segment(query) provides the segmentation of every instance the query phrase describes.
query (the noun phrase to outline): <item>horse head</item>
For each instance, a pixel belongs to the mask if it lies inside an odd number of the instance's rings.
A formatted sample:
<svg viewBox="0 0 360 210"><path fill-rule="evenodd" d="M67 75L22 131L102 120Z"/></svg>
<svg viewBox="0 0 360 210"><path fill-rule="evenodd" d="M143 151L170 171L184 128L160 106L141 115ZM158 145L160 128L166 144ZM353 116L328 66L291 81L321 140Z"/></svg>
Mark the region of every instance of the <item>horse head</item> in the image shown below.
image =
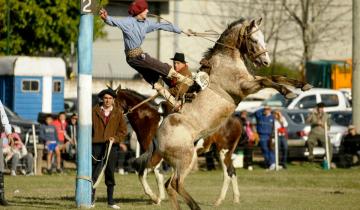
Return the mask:
<svg viewBox="0 0 360 210"><path fill-rule="evenodd" d="M243 53L245 53L252 62L257 66L269 66L271 61L267 50L264 35L260 29L259 26L261 25L262 19L263 18L256 19L252 20L251 20L249 24L244 24L245 29L240 29L240 36L242 36L243 43L239 42L240 49L244 49Z"/></svg>

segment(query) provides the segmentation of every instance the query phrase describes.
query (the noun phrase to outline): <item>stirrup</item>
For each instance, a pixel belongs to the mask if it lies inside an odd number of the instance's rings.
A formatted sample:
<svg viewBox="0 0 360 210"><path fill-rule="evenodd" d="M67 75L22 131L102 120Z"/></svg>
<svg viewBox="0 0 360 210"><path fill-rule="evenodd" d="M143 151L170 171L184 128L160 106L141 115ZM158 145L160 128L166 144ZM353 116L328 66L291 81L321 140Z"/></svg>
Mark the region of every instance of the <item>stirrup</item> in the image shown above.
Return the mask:
<svg viewBox="0 0 360 210"><path fill-rule="evenodd" d="M201 90L203 90L209 86L209 75L205 72L202 71L198 72L195 76L194 80L201 88Z"/></svg>

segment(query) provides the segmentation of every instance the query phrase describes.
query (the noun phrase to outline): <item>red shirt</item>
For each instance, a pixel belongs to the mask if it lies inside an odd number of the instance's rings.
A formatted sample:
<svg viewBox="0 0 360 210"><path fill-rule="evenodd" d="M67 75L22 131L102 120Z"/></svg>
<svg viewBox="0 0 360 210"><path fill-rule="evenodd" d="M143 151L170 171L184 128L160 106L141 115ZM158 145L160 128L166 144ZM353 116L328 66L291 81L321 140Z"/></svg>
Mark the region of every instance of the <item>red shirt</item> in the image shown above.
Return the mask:
<svg viewBox="0 0 360 210"><path fill-rule="evenodd" d="M58 140L62 143L66 142L65 141L65 133L67 125L67 123L65 120L63 123L59 122L61 121L57 119L53 121L52 125L55 126L58 136Z"/></svg>

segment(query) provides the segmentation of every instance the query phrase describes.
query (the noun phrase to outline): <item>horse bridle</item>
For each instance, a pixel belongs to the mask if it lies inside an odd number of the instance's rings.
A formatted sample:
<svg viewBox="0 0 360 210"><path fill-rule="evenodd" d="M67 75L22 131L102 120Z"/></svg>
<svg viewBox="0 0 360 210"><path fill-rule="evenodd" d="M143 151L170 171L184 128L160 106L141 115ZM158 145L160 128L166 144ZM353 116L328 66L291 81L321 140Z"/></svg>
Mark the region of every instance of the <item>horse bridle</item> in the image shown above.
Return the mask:
<svg viewBox="0 0 360 210"><path fill-rule="evenodd" d="M247 29L249 28L249 23L245 21L239 31L239 39L237 47L240 50L243 43L245 44L246 54L248 54L249 58L253 61L263 54L267 53L269 51L265 49L264 49L256 53L251 51L250 44L251 35L259 30L261 30L257 27L255 31L251 31L247 33Z"/></svg>

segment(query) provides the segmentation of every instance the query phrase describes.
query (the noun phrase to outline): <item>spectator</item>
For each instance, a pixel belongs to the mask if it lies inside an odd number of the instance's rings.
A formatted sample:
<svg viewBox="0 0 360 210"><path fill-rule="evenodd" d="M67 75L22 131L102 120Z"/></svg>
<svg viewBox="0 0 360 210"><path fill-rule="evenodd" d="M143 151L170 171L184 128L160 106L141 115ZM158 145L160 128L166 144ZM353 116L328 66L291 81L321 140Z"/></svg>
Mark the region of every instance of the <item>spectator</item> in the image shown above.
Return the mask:
<svg viewBox="0 0 360 210"><path fill-rule="evenodd" d="M275 168L275 163L274 152L272 148L272 137L274 122L274 116L272 115L270 106L266 105L263 109L258 110L255 114L257 125L256 124L257 132L258 134L260 139L259 144L261 148L264 157L265 163L265 167L266 167L270 170L274 170Z"/></svg>
<svg viewBox="0 0 360 210"><path fill-rule="evenodd" d="M10 125L1 100L0 101L0 133L5 132L5 134L10 143L10 145L12 144L13 140L11 133L11 127ZM0 205L4 206L8 206L10 204L6 201L5 197L4 186L4 178L3 174L4 170L4 161L3 150L1 146L0 148ZM2 138L0 138L0 145L2 145Z"/></svg>
<svg viewBox="0 0 360 210"><path fill-rule="evenodd" d="M26 168L24 172L23 170L23 174L30 176L34 175L33 170L33 158L32 154L28 152L20 137L18 133L13 128L13 133L12 135L14 142L12 146L8 145L4 142L5 144L3 144L4 150L4 155L6 156L5 161L6 162L11 160L11 176L16 176L16 169L19 163L19 161L25 161L25 164Z"/></svg>
<svg viewBox="0 0 360 210"><path fill-rule="evenodd" d="M98 97L102 99L102 104L94 105L92 112L92 155L93 159L92 164L92 179L93 183L96 183L102 169L102 161L106 156L106 152L108 145L107 141L114 141L114 145L111 149L108 157L108 161L105 170L105 183L107 187L107 200L109 208L117 209L121 208L116 205L113 199L113 195L115 183L114 175L117 157L116 156L116 151L121 143L124 139L127 133L126 121L125 120L122 109L114 103L114 98L116 97L116 93L111 89L105 89L98 94ZM93 189L92 196L92 207L95 207L95 189Z"/></svg>
<svg viewBox="0 0 360 210"><path fill-rule="evenodd" d="M40 139L41 140L45 142L45 147L47 151L47 171L50 175L52 171L52 164L53 154L55 151L56 157L56 169L57 173L61 173L62 172L61 167L61 163L60 150L58 144L59 143L58 136L55 126L53 124L53 119L50 114L45 117L45 125L41 125L39 137Z"/></svg>
<svg viewBox="0 0 360 210"><path fill-rule="evenodd" d="M342 167L347 168L345 167L350 167L354 164L359 163L360 149L360 134L357 133L354 125L349 125L348 129L348 133L344 138L341 144L341 151L339 157L339 166Z"/></svg>
<svg viewBox="0 0 360 210"><path fill-rule="evenodd" d="M242 123L243 127L243 133L245 133L247 138L246 141L244 145L244 168L246 168L251 171L253 170L253 147L255 143L255 135L251 127L251 124L248 118L248 113L245 111L241 111L240 115L240 119Z"/></svg>
<svg viewBox="0 0 360 210"><path fill-rule="evenodd" d="M287 135L287 131L288 123L279 110L277 110L274 112L275 120L275 131L277 132L278 136L279 153L281 154L280 160L280 164L285 170L287 167L287 156L288 150Z"/></svg>
<svg viewBox="0 0 360 210"><path fill-rule="evenodd" d="M311 130L307 141L307 145L309 153L308 159L311 163L314 160L313 149L320 141L322 147L326 150L325 135L325 122L327 123L327 127L326 129L330 130L330 118L329 118L327 113L324 112L324 103L318 103L316 109L308 116L306 121L311 124ZM329 153L330 160L327 161L331 164L332 156L332 146L329 140Z"/></svg>
<svg viewBox="0 0 360 210"><path fill-rule="evenodd" d="M65 143L67 142L65 141L70 141L71 139L67 136L66 131L67 127L66 116L65 112L60 112L57 119L53 121L52 125L55 126L58 138L58 146L62 154L63 153L64 153L66 149Z"/></svg>
<svg viewBox="0 0 360 210"><path fill-rule="evenodd" d="M77 137L77 130L78 122L77 124L78 118L78 117L76 113L73 113L70 119L70 121L66 129L66 137L67 135L69 139L70 140L65 143L65 150L67 154L68 154L70 159L74 159L76 153Z"/></svg>

